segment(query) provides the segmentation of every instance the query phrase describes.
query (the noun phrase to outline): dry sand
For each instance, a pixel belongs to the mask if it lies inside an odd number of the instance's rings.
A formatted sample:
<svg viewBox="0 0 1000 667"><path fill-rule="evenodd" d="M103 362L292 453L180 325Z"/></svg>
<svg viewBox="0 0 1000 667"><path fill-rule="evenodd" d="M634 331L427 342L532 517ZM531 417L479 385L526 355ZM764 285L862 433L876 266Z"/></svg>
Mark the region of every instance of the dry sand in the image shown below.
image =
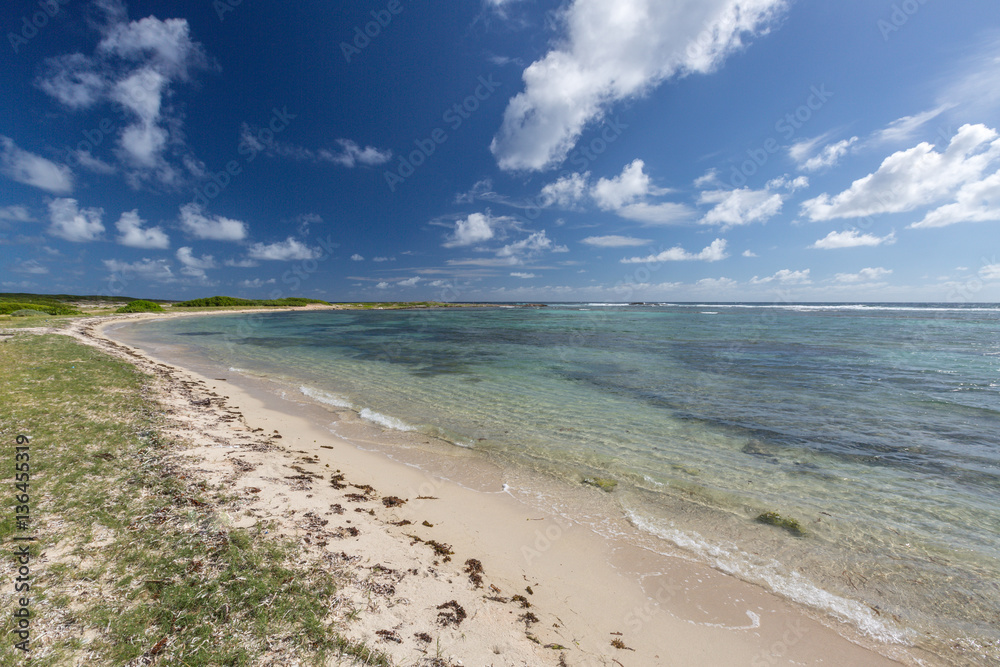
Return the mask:
<svg viewBox="0 0 1000 667"><path fill-rule="evenodd" d="M224 483L246 499L243 513L225 519L238 527L272 519L308 551L347 575L353 583L340 591L364 612L346 623L345 636L366 640L391 654L398 664L483 665L684 665L798 665L875 666L900 664L843 637L823 620L762 589L699 564L611 541L553 514L545 514L504 489L504 472L480 461L472 465L475 475L463 474L476 454L459 451L452 456L403 451L390 458L386 442L348 442L274 395L238 386L239 376L204 377L114 341L101 330L122 317L76 320L66 332L160 376L164 408L172 424L170 433L193 444L187 453L191 468L211 483ZM907 664L917 664L900 646L876 648ZM474 583L468 572L470 558L482 564L481 584ZM435 553L435 542L453 554Z"/></svg>

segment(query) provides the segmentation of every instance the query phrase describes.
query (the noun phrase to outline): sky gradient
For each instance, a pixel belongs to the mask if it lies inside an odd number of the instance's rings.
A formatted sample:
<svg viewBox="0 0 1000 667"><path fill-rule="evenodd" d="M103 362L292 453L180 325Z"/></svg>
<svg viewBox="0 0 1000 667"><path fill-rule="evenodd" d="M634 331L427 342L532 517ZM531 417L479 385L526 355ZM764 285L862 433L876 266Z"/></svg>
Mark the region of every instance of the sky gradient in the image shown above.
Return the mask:
<svg viewBox="0 0 1000 667"><path fill-rule="evenodd" d="M566 0L515 0L256 3L236 0L124 3L114 0L10 0L0 10L3 34L0 109L0 291L103 294L177 299L220 294L260 298L310 296L329 300L556 301L1000 301L1000 7L995 0L790 2L782 0Z"/></svg>

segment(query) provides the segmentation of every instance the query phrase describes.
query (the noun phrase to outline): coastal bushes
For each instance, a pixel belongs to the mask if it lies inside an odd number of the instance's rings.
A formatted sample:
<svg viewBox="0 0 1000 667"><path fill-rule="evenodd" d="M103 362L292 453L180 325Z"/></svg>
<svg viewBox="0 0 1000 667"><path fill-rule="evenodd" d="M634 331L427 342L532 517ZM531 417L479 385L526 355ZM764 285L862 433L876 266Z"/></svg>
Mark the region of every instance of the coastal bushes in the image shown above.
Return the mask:
<svg viewBox="0 0 1000 667"><path fill-rule="evenodd" d="M217 307L300 307L312 304L330 305L327 301L297 297L288 297L280 299L259 300L253 299L247 299L225 296L214 296L185 301L174 304L174 307L190 308Z"/></svg>
<svg viewBox="0 0 1000 667"><path fill-rule="evenodd" d="M18 311L27 310L32 310L51 315L69 315L78 313L75 308L58 302L27 303L14 301L0 301L0 315L12 314Z"/></svg>
<svg viewBox="0 0 1000 667"><path fill-rule="evenodd" d="M118 308L115 312L120 314L131 313L160 312L165 312L163 308L157 303L146 300L135 300L122 307Z"/></svg>

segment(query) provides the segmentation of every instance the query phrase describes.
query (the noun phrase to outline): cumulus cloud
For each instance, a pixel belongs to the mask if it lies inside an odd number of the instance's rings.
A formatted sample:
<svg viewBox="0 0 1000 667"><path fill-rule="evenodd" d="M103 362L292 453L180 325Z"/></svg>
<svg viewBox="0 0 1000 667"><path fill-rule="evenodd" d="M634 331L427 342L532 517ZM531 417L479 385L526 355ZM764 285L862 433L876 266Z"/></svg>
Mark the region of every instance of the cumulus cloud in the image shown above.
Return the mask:
<svg viewBox="0 0 1000 667"><path fill-rule="evenodd" d="M985 169L1000 156L1000 143L996 131L981 124L961 126L943 152L937 152L931 144L923 142L912 148L894 153L884 160L877 171L853 182L850 188L834 196L825 193L802 203L802 213L814 221L862 217L878 214L904 212L945 199L965 185L980 180Z"/></svg>
<svg viewBox="0 0 1000 667"><path fill-rule="evenodd" d="M48 232L52 235L73 242L88 242L96 240L102 235L105 229L102 223L103 210L99 208L80 209L77 200L69 198L58 198L49 203L50 225Z"/></svg>
<svg viewBox="0 0 1000 667"><path fill-rule="evenodd" d="M589 197L602 210L615 212L618 216L648 225L662 225L683 223L693 218L696 212L688 206L672 202L648 202L649 197L667 194L670 190L656 187L644 171L645 163L640 159L636 159L622 169L619 175L609 178L601 177L594 186L589 184L590 172L578 173L563 177L543 188L539 197L543 206L558 205L565 208L572 208Z"/></svg>
<svg viewBox="0 0 1000 667"><path fill-rule="evenodd" d="M749 250L744 250L742 254L743 257L750 258L754 258L758 256L753 252L754 251Z"/></svg>
<svg viewBox="0 0 1000 667"><path fill-rule="evenodd" d="M353 261L364 261L364 257L359 254L355 253L349 258Z"/></svg>
<svg viewBox="0 0 1000 667"><path fill-rule="evenodd" d="M130 169L129 180L133 186L148 178L176 187L182 180L181 172L167 160L166 152L169 145L183 145L180 116L165 105L174 85L189 80L193 70L209 66L203 47L192 39L187 20L178 18L162 20L152 16L129 22L122 6L103 2L107 22L93 56L77 53L48 59L44 64L43 74L36 82L39 88L72 110L87 109L108 101L119 106L131 120L119 132L116 155ZM108 165L96 159L89 165L107 171Z"/></svg>
<svg viewBox="0 0 1000 667"><path fill-rule="evenodd" d="M500 220L493 217L488 213L473 213L463 220L458 220L452 233L447 236L443 246L447 248L468 246L478 244L492 239L495 234L494 228Z"/></svg>
<svg viewBox="0 0 1000 667"><path fill-rule="evenodd" d="M923 219L910 225L909 228L920 228L941 227L964 222L1000 221L1000 170L980 181L964 184L955 195L955 202L942 206L928 212Z"/></svg>
<svg viewBox="0 0 1000 667"><path fill-rule="evenodd" d="M248 250L248 256L254 259L280 261L288 261L317 259L323 254L319 248L310 248L291 236L284 241L271 244L255 243Z"/></svg>
<svg viewBox="0 0 1000 667"><path fill-rule="evenodd" d="M783 204L783 195L767 190L752 190L746 187L734 190L717 190L705 191L700 194L699 203L704 205L708 204L715 205L700 220L700 224L713 225L721 225L725 228L750 224L754 222L764 222L781 211Z"/></svg>
<svg viewBox="0 0 1000 667"><path fill-rule="evenodd" d="M778 271L774 275L761 278L755 276L750 280L750 284L756 285L761 284L766 284L774 282L786 285L800 285L811 284L810 275L810 269L795 271L788 269L783 269Z"/></svg>
<svg viewBox="0 0 1000 667"><path fill-rule="evenodd" d="M163 259L155 260L145 258L140 261L129 263L116 260L102 260L109 273L115 274L127 280L139 279L153 282L164 283L174 282L176 278L171 269L168 261Z"/></svg>
<svg viewBox="0 0 1000 667"><path fill-rule="evenodd" d="M837 273L834 278L837 282L849 284L860 283L876 282L887 276L893 274L892 270L879 267L871 267L862 269L857 273Z"/></svg>
<svg viewBox="0 0 1000 667"><path fill-rule="evenodd" d="M66 166L57 164L45 158L19 148L12 139L0 134L0 172L12 180L41 189L54 194L67 194L73 190L73 178L72 171Z"/></svg>
<svg viewBox="0 0 1000 667"><path fill-rule="evenodd" d="M410 287L415 286L423 279L419 277L413 277L408 279L400 280L397 284L400 286Z"/></svg>
<svg viewBox="0 0 1000 667"><path fill-rule="evenodd" d="M258 288L268 284L276 284L276 279L263 280L259 278L256 278L251 280L247 279L240 282L240 286L248 288Z"/></svg>
<svg viewBox="0 0 1000 667"><path fill-rule="evenodd" d="M981 278L988 281L1000 281L1000 264L990 264L982 267L978 273Z"/></svg>
<svg viewBox="0 0 1000 667"><path fill-rule="evenodd" d="M117 240L119 244L130 247L149 249L167 249L169 245L169 238L160 227L144 228L143 226L146 221L139 218L138 209L122 213L115 226L120 233Z"/></svg>
<svg viewBox="0 0 1000 667"><path fill-rule="evenodd" d="M197 239L228 241L241 241L247 237L247 225L240 221L219 216L210 216L205 214L200 204L190 203L180 207L180 223L185 232Z"/></svg>
<svg viewBox="0 0 1000 667"><path fill-rule="evenodd" d="M719 238L714 241L698 253L692 253L685 250L679 245L661 252L644 257L623 258L620 263L654 263L666 261L691 261L695 260L711 262L719 261L728 257L726 252L727 240Z"/></svg>
<svg viewBox="0 0 1000 667"><path fill-rule="evenodd" d="M646 245L652 242L651 240L625 236L615 235L608 235L606 236L593 236L582 239L581 243L597 247L633 247Z"/></svg>
<svg viewBox="0 0 1000 667"><path fill-rule="evenodd" d="M509 101L501 126L490 147L502 170L542 170L562 162L588 124L602 117L616 102L639 97L667 79L692 73L709 73L718 67L728 55L743 47L746 38L766 32L770 23L784 10L785 0L704 0L695 3L678 0L573 0L560 15L567 37L523 72L524 90Z"/></svg>
<svg viewBox="0 0 1000 667"><path fill-rule="evenodd" d="M196 278L205 279L205 270L216 268L216 263L211 255L205 255L200 258L195 257L191 247L182 247L177 250L176 255L177 259L181 262L182 266L181 272L186 275Z"/></svg>
<svg viewBox="0 0 1000 667"><path fill-rule="evenodd" d="M851 146L858 142L859 138L855 136L848 139L826 145L814 152L816 139L797 142L789 148L789 155L797 163L799 170L811 172L836 165L843 156L847 154Z"/></svg>
<svg viewBox="0 0 1000 667"><path fill-rule="evenodd" d="M857 230L847 230L842 232L830 232L826 237L818 240L808 247L818 249L837 249L868 246L872 247L884 244L891 244L895 242L895 233L893 232L884 237L880 237L870 234L862 234Z"/></svg>
<svg viewBox="0 0 1000 667"><path fill-rule="evenodd" d="M390 287L389 283L385 281L380 281L376 286L377 289L386 289Z"/></svg>
<svg viewBox="0 0 1000 667"><path fill-rule="evenodd" d="M545 230L532 233L526 238L511 244L506 245L497 252L497 258L514 257L518 258L535 255L543 251L548 250L554 252L565 252L567 249L563 246L557 246L553 244L552 240L548 238Z"/></svg>
<svg viewBox="0 0 1000 667"><path fill-rule="evenodd" d="M582 201L586 196L590 172L582 173L573 173L543 187L540 194L541 203L545 206L558 206L562 208L572 208Z"/></svg>
<svg viewBox="0 0 1000 667"><path fill-rule="evenodd" d="M591 194L600 209L604 210L618 210L649 195L662 194L666 192L653 186L650 177L644 173L644 161L636 158L632 163L626 165L618 176L610 179L600 178L591 190Z"/></svg>
<svg viewBox="0 0 1000 667"><path fill-rule="evenodd" d="M536 278L537 276L536 274L523 272L510 272L510 276L522 279L527 279Z"/></svg>

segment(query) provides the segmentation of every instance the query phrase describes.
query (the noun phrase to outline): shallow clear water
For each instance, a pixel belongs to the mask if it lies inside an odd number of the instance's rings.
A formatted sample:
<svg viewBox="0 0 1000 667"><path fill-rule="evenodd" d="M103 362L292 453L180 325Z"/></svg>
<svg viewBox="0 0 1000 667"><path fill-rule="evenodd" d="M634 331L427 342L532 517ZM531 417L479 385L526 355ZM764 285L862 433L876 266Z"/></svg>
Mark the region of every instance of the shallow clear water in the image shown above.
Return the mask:
<svg viewBox="0 0 1000 667"><path fill-rule="evenodd" d="M622 512L656 544L685 553L854 625L876 639L925 647L956 663L997 664L1000 652L1000 305L913 305L771 306L731 304L683 304L635 307L569 303L540 309L455 309L428 311L324 311L182 318L135 325L130 334L140 340L181 345L224 366L273 378L313 400L352 408L382 426L433 434L513 467L526 466L571 482L595 475L620 481L615 494ZM753 520L767 510L799 521L803 538Z"/></svg>

